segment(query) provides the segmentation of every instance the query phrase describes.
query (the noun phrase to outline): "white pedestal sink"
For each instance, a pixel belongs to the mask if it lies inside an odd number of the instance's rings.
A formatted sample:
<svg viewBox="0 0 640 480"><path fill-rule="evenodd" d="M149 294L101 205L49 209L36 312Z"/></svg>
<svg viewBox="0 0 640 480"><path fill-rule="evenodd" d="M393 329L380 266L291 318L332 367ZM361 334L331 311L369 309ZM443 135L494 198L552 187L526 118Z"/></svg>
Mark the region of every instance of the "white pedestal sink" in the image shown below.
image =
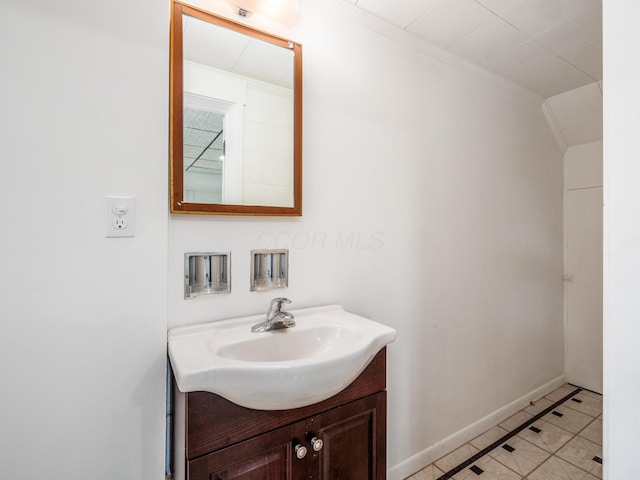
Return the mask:
<svg viewBox="0 0 640 480"><path fill-rule="evenodd" d="M168 331L168 346L170 359L179 390L183 392L205 391L217 394L239 405L249 408L265 410L278 410L302 407L322 401L338 393L349 385L366 367L378 351L395 339L396 331L387 326L345 311L342 306L335 305L290 311L295 315L296 327L257 333L251 333L251 326L264 319L264 314L177 328Z"/></svg>

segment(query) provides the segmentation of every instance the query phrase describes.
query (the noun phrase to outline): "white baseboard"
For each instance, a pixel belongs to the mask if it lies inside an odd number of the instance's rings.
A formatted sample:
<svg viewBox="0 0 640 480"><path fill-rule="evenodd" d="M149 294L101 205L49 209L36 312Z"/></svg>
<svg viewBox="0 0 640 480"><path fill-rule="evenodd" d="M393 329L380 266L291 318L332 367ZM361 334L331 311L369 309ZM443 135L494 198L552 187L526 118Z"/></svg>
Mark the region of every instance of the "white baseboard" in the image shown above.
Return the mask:
<svg viewBox="0 0 640 480"><path fill-rule="evenodd" d="M563 385L567 380L564 374L502 407L468 426L418 453L387 470L387 480L403 480L486 431L524 408L532 401L537 400Z"/></svg>

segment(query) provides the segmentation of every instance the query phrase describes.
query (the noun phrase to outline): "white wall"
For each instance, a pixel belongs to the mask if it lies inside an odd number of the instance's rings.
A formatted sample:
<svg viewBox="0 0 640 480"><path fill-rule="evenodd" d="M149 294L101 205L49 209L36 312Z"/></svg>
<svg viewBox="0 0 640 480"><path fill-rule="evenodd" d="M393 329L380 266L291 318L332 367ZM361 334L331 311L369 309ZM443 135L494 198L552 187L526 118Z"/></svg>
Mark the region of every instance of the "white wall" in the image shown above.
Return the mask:
<svg viewBox="0 0 640 480"><path fill-rule="evenodd" d="M0 247L0 368L2 372L0 420L0 461L3 477L18 480L57 478L68 480L161 479L164 471L164 430L167 232L168 2L4 0L0 4L0 126L1 148L0 199L3 206ZM104 194L133 195L136 199L136 238L105 239Z"/></svg>
<svg viewBox="0 0 640 480"><path fill-rule="evenodd" d="M640 36L637 23L640 12L640 3L621 1L605 1L603 5L604 35L604 182L605 199L604 218L604 380L604 480L614 480L631 477L637 474L637 433L640 427L637 405L640 392L640 323L638 319L640 308L640 223L636 217L640 208L640 190L638 186L640 147L638 143L638 119L640 115L640 104L638 100L638 78L640 74L640 60L636 51Z"/></svg>
<svg viewBox="0 0 640 480"><path fill-rule="evenodd" d="M248 292L249 249L274 246L291 248L290 288L285 291L297 308L334 302L398 329L398 341L389 348L389 464L399 476L406 459L562 374L562 166L538 105L370 30L337 3L304 1L300 26L280 33L304 42L304 216L300 218L240 218L171 216L167 231L168 2L5 1L0 4L2 169L0 189L4 207L0 266L2 325L0 346L3 381L0 445L4 475L18 480L54 476L67 479L159 479L163 473L164 379L167 268L169 325L199 322L263 311L272 294ZM183 252L208 249L232 250L233 288L232 295L193 301L182 300ZM103 195L128 194L136 196L136 238L103 239ZM23 185L36 177L36 187L25 197Z"/></svg>
<svg viewBox="0 0 640 480"><path fill-rule="evenodd" d="M265 311L269 299L282 293L293 300L292 308L334 303L398 329L398 338L388 351L389 418L388 425L389 452L388 463L397 479L417 464L407 458L424 453L430 446L563 374L562 231L562 158L547 127L539 104L512 94L366 28L361 21L335 2L303 2L302 18L296 30L279 32L304 43L304 178L302 218L237 218L172 215L169 227L169 326L173 326ZM209 250L232 251L232 292L230 296L185 301L182 297L183 253ZM290 248L289 289L270 293L249 293L250 249L271 247Z"/></svg>
<svg viewBox="0 0 640 480"><path fill-rule="evenodd" d="M565 190L598 187L602 187L603 175L603 164L602 159L603 145L603 141L598 141L572 146L566 151L563 158L564 168L564 182Z"/></svg>

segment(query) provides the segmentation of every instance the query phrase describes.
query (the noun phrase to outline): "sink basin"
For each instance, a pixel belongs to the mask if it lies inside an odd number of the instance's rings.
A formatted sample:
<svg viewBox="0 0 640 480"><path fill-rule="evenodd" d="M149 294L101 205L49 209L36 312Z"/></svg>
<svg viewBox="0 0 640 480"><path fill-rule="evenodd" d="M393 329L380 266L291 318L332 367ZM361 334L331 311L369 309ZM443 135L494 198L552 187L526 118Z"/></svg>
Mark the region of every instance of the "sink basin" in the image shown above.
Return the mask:
<svg viewBox="0 0 640 480"><path fill-rule="evenodd" d="M298 408L322 401L338 393L349 385L366 367L380 349L394 341L397 332L392 328L345 311L342 306L334 305L290 311L295 315L296 327L252 334L250 327L264 319L264 314L172 329L168 334L168 346L170 359L179 390L183 392L205 391L217 394L239 405L252 409L275 410Z"/></svg>

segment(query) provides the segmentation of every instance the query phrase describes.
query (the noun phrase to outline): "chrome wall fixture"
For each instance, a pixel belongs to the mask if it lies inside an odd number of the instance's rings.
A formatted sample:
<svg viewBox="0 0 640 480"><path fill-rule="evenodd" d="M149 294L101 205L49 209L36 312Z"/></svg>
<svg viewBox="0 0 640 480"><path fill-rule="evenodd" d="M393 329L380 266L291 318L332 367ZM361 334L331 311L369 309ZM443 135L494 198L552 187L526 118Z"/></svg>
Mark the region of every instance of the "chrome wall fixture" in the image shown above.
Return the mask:
<svg viewBox="0 0 640 480"><path fill-rule="evenodd" d="M251 250L251 262L250 291L260 291L284 288L288 287L288 249L273 249L271 250Z"/></svg>
<svg viewBox="0 0 640 480"><path fill-rule="evenodd" d="M187 299L210 294L228 294L231 290L230 265L230 252L194 252L190 253L185 253L184 288L184 298Z"/></svg>

